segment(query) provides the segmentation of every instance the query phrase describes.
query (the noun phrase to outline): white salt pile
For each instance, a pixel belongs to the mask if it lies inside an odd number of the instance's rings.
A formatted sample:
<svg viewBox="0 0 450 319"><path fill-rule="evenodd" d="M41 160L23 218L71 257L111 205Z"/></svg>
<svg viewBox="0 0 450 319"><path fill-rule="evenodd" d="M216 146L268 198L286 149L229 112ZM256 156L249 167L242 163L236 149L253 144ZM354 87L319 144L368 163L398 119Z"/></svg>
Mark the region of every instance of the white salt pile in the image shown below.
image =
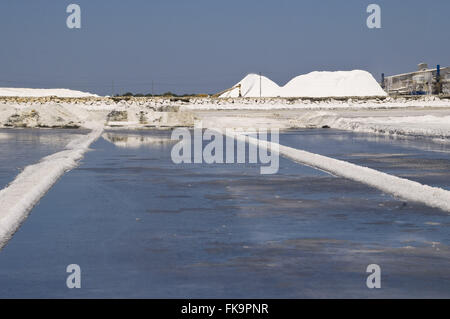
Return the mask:
<svg viewBox="0 0 450 319"><path fill-rule="evenodd" d="M354 96L386 96L386 93L369 72L358 70L353 71L323 72L313 72L305 75L301 75L293 79L283 87L281 89L281 96L286 97L331 97Z"/></svg>
<svg viewBox="0 0 450 319"><path fill-rule="evenodd" d="M241 92L243 97L275 97L279 95L280 87L274 82L266 77L255 74L249 74L243 79L238 83L234 86L241 85ZM239 97L239 87L232 90L223 94L219 97Z"/></svg>
<svg viewBox="0 0 450 319"><path fill-rule="evenodd" d="M97 97L97 95L89 93L74 90L64 89L42 89L20 88L0 88L0 97L46 97L51 96L71 98L90 97Z"/></svg>
<svg viewBox="0 0 450 319"><path fill-rule="evenodd" d="M240 82L243 97L340 97L363 96L386 96L386 93L369 72L360 70L355 70L351 71L323 72L314 72L296 77L289 82L282 88L266 77L261 77L255 74L251 74L246 77ZM220 96L222 97L237 97L240 92L237 88Z"/></svg>

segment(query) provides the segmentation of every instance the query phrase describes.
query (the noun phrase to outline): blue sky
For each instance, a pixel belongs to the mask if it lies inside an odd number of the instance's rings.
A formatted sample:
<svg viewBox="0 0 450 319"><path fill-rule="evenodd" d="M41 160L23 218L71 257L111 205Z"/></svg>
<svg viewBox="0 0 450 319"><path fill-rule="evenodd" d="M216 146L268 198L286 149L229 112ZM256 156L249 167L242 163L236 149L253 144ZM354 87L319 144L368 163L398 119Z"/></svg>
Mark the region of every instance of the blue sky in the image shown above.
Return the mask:
<svg viewBox="0 0 450 319"><path fill-rule="evenodd" d="M150 93L153 80L156 94L168 91L179 93L213 93L229 87L251 72L261 72L282 86L296 75L316 70L339 70L366 69L379 79L381 73L394 74L415 70L417 63L424 61L430 64L450 65L450 19L446 16L450 10L450 0L417 1L391 0L382 1L340 0L221 0L71 0L1 0L0 5L0 86L29 87L65 87L109 95L115 81L115 93ZM66 7L71 3L80 4L82 11L82 27L79 31L66 28ZM371 3L378 3L382 9L382 29L368 29L366 8Z"/></svg>

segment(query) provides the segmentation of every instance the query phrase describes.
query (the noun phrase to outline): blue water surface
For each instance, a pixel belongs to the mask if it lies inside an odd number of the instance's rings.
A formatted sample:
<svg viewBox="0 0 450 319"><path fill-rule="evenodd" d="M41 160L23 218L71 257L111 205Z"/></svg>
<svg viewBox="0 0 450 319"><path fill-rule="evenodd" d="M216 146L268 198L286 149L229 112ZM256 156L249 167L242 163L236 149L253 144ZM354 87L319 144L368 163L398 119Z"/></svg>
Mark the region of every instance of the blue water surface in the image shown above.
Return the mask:
<svg viewBox="0 0 450 319"><path fill-rule="evenodd" d="M102 138L93 144L78 168L66 174L34 208L31 215L0 254L0 297L80 298L329 298L450 297L450 219L447 213L424 205L401 200L359 183L330 175L281 158L279 174L261 176L258 164L211 165L175 165L169 156L173 145L169 131L131 132L106 132ZM281 143L375 168L405 175L420 171L431 184L449 186L435 173L450 163L446 153L422 148L423 141L390 141L376 136L328 130L288 131L279 138ZM369 290L366 286L366 267L376 263L382 267L382 290ZM82 289L68 289L66 285L66 266L77 263L82 269ZM411 165L426 159L428 164L412 170ZM410 162L384 161L397 156ZM432 169L428 167L429 162L437 166Z"/></svg>

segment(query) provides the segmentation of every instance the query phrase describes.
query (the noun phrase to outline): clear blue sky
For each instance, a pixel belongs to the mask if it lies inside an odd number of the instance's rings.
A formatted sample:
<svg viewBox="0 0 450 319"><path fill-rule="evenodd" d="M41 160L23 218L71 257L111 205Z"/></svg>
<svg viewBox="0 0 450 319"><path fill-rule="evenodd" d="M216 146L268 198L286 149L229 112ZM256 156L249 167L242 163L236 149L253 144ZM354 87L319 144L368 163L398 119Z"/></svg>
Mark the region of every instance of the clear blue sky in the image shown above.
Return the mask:
<svg viewBox="0 0 450 319"><path fill-rule="evenodd" d="M116 93L131 91L135 93L151 93L151 82L155 82L155 92L198 93L212 93L229 87L251 72L260 72L282 85L297 75L316 70L339 70L366 69L379 79L381 73L394 74L415 70L417 63L424 61L432 65L450 66L450 0L370 0L221 0L71 0L1 0L0 5L0 86L29 87L65 87L110 95L112 79L115 81ZM366 8L369 3L378 3L382 9L382 30L371 30L366 27ZM71 3L78 3L82 9L82 27L79 31L66 28L66 6Z"/></svg>

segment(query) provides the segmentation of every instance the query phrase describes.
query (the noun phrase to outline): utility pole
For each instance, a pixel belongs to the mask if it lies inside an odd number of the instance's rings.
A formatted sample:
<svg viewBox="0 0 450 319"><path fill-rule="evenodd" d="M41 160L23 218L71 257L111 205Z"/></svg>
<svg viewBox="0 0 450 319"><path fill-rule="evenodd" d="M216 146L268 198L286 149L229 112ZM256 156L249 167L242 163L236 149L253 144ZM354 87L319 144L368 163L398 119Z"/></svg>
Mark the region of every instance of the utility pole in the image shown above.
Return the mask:
<svg viewBox="0 0 450 319"><path fill-rule="evenodd" d="M262 73L260 72L259 76L260 74L260 99L262 96Z"/></svg>
<svg viewBox="0 0 450 319"><path fill-rule="evenodd" d="M437 86L436 90L438 95L442 93L441 75L441 72L440 65L437 65L436 74L436 86Z"/></svg>
<svg viewBox="0 0 450 319"><path fill-rule="evenodd" d="M112 86L111 97L114 97L114 93L115 89L114 84L114 80L112 80Z"/></svg>
<svg viewBox="0 0 450 319"><path fill-rule="evenodd" d="M152 97L154 97L154 82L152 79Z"/></svg>

